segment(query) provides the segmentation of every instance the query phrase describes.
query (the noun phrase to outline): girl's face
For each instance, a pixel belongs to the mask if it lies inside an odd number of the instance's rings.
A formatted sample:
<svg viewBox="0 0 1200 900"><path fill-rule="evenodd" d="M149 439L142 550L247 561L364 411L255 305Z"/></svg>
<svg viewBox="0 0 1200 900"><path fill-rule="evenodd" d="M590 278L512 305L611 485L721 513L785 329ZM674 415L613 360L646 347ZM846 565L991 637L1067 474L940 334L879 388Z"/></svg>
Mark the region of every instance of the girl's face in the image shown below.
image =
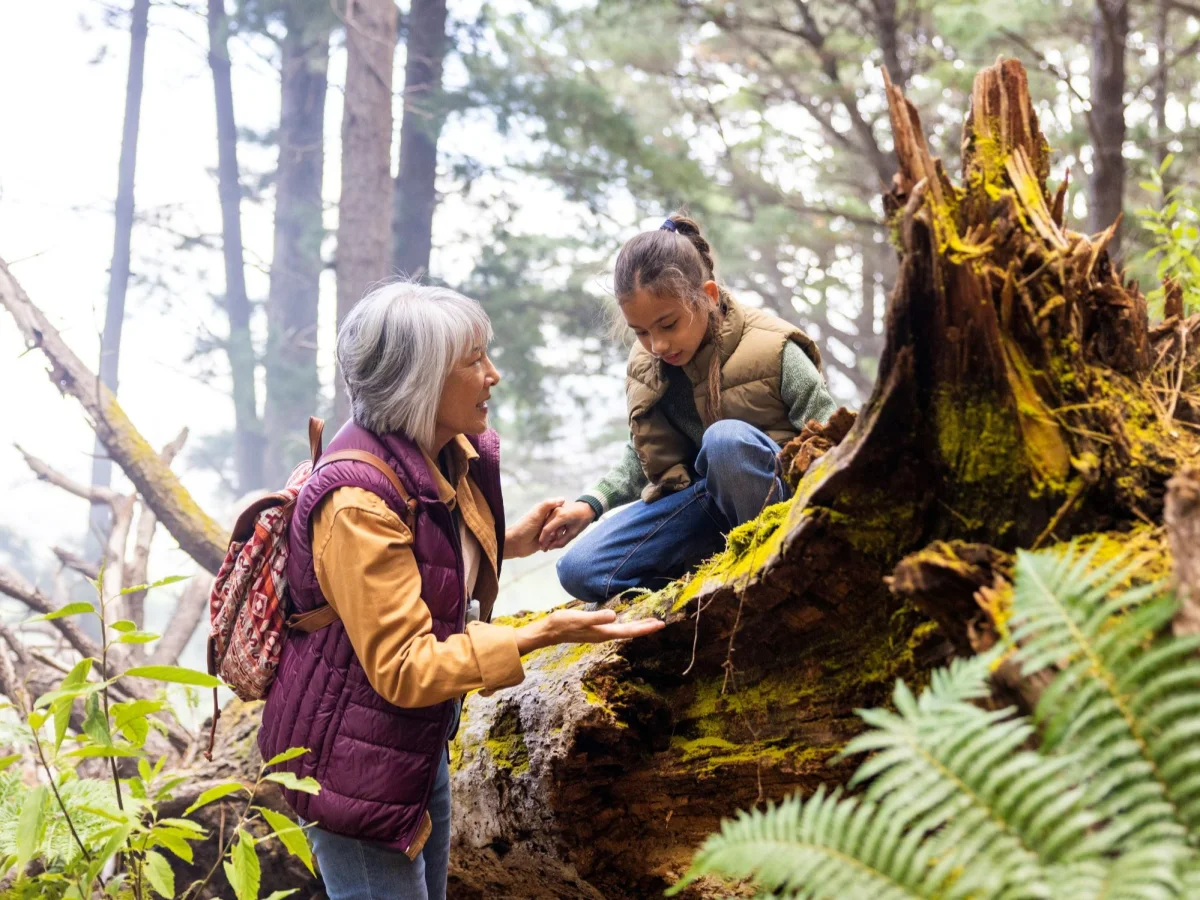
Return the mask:
<svg viewBox="0 0 1200 900"><path fill-rule="evenodd" d="M621 303L620 307L627 323L647 351L669 365L682 366L691 361L703 343L708 331L709 308L698 309L681 298L657 296L643 289ZM710 280L702 286L707 306L715 310L719 301L719 290L715 282Z"/></svg>

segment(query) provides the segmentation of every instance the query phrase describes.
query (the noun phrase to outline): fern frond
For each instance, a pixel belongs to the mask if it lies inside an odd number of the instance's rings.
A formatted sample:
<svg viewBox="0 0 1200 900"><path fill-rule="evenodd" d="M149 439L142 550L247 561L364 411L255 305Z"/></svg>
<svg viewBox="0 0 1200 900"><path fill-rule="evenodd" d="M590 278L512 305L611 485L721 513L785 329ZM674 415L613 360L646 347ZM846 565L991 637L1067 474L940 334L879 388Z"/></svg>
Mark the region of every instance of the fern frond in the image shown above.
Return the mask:
<svg viewBox="0 0 1200 900"><path fill-rule="evenodd" d="M782 895L800 900L867 898L874 900L911 900L934 895L941 886L934 878L930 849L918 831L904 832L900 824L869 801L843 797L820 788L808 801L795 796L761 811L741 812L735 820L725 820L719 833L711 836L697 853L687 874L667 892L673 896L703 876L717 876L734 880L754 878L757 885L773 896Z"/></svg>
<svg viewBox="0 0 1200 900"><path fill-rule="evenodd" d="M1054 666L1060 669L1041 699L1035 717L1044 725L1043 746L1050 752L1069 752L1087 757L1088 799L1098 816L1109 821L1108 835L1120 847L1137 847L1156 842L1183 843L1187 829L1200 827L1200 745L1194 739L1200 730L1200 663L1192 652L1198 642L1153 638L1174 613L1174 600L1155 585L1113 592L1136 568L1118 559L1090 572L1091 553L1018 553L1011 625L1023 671L1027 676Z"/></svg>
<svg viewBox="0 0 1200 900"><path fill-rule="evenodd" d="M1097 818L1086 809L1076 776L1076 765L1068 758L1046 758L1022 749L1034 731L1030 722L1009 710L987 711L965 701L982 683L988 668L973 660L952 666L942 677L936 676L918 700L899 682L893 696L896 711L879 710L859 711L872 729L850 741L844 754L875 752L859 768L850 784L869 782L868 797L882 806L890 817L921 833L929 833L937 881L976 860L955 883L950 896L1002 896L1008 885L1045 886L1045 867L1098 857L1110 848L1106 834L1095 829Z"/></svg>

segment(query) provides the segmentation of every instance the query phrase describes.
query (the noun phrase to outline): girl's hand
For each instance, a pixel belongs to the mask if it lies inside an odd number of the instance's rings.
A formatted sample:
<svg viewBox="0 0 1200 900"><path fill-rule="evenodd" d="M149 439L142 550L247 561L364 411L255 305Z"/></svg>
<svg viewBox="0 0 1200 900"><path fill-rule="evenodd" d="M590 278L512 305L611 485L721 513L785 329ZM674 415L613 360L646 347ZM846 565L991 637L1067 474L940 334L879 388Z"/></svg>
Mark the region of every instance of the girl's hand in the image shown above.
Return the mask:
<svg viewBox="0 0 1200 900"><path fill-rule="evenodd" d="M652 617L629 622L616 623L616 612L607 609L592 612L570 609L559 609L542 619L515 629L519 653L523 655L538 649L562 643L597 643L635 638L655 632L664 626L665 622Z"/></svg>
<svg viewBox="0 0 1200 900"><path fill-rule="evenodd" d="M527 557L539 549L539 539L548 520L557 512L565 501L561 498L542 501L534 506L524 517L507 529L505 535L504 559Z"/></svg>
<svg viewBox="0 0 1200 900"><path fill-rule="evenodd" d="M596 518L593 508L582 500L561 505L542 528L538 543L543 551L559 548L569 543L576 537Z"/></svg>

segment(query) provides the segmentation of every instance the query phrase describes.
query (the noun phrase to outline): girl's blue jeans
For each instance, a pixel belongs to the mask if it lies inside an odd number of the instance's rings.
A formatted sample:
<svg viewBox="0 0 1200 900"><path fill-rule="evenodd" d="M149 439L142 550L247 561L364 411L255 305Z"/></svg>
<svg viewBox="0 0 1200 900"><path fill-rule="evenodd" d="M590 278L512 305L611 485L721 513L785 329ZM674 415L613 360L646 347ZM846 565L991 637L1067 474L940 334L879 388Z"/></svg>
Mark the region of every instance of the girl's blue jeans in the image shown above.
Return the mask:
<svg viewBox="0 0 1200 900"><path fill-rule="evenodd" d="M768 435L747 423L722 419L708 428L694 466L698 478L690 487L650 503L638 501L585 531L558 561L557 571L562 587L574 597L590 602L602 602L632 588L659 589L725 547L725 535L733 528L757 516L766 505L786 500L790 492L777 476L776 457L780 448Z"/></svg>
<svg viewBox="0 0 1200 900"><path fill-rule="evenodd" d="M448 758L443 754L428 807L432 822L432 830L420 854L412 861L403 853L375 843L335 834L313 827L308 832L329 900L446 900L450 835L451 800Z"/></svg>

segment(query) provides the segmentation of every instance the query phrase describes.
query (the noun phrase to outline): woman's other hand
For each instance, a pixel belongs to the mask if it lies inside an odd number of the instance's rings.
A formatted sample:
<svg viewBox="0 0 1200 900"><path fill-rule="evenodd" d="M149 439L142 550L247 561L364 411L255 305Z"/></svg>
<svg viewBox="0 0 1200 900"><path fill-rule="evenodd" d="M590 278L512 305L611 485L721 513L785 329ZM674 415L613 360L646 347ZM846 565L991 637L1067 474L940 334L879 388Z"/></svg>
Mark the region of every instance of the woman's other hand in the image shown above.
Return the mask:
<svg viewBox="0 0 1200 900"><path fill-rule="evenodd" d="M522 518L506 530L504 553L505 559L525 557L531 555L539 549L540 539L548 520L562 507L564 500L560 498L539 502Z"/></svg>
<svg viewBox="0 0 1200 900"><path fill-rule="evenodd" d="M541 648L563 643L596 643L640 637L654 632L662 628L666 623L656 618L647 618L629 622L616 623L616 613L611 610L587 611L571 609L558 609L541 619L515 629L519 653L523 655Z"/></svg>
<svg viewBox="0 0 1200 900"><path fill-rule="evenodd" d="M596 518L594 510L587 502L575 501L561 505L543 527L539 540L539 547L545 551L562 547L569 543L576 537Z"/></svg>

